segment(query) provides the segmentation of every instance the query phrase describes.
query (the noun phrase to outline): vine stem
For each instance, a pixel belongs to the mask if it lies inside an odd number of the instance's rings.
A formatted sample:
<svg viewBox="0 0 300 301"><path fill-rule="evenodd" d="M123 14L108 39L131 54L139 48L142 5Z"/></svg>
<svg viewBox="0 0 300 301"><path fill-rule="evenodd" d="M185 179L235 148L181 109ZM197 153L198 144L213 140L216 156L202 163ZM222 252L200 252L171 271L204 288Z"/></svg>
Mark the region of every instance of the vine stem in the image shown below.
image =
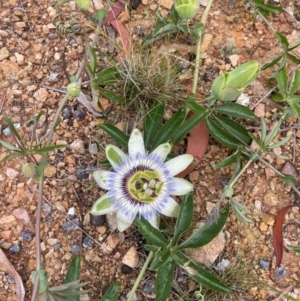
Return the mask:
<svg viewBox="0 0 300 301"><path fill-rule="evenodd" d="M144 275L149 264L152 258L154 253L151 251L148 256L137 278L132 289L129 294L127 298L127 301L131 301L139 285L141 280Z"/></svg>
<svg viewBox="0 0 300 301"><path fill-rule="evenodd" d="M196 92L197 85L198 81L200 67L201 55L201 39L204 29L208 16L210 10L214 0L209 0L205 9L203 12L202 17L201 15L200 23L203 24L203 27L201 27L198 33L198 40L196 46L196 57L194 74L193 81L192 93L195 94Z"/></svg>
<svg viewBox="0 0 300 301"><path fill-rule="evenodd" d="M36 271L38 272L41 268L41 259L40 236L40 228L41 212L43 196L44 180L44 172L42 172L39 182L39 190L37 206L36 212L35 235L36 258ZM59 106L57 110L51 126L48 131L48 137L46 142L46 146L49 146L51 142L53 136L54 130L58 122L60 113L63 109L67 103L70 94L66 93L64 97L60 102ZM39 288L39 277L37 273L36 279L33 290L31 301L35 301L36 300ZM83 59L76 75L78 77L81 73L85 65L85 61Z"/></svg>

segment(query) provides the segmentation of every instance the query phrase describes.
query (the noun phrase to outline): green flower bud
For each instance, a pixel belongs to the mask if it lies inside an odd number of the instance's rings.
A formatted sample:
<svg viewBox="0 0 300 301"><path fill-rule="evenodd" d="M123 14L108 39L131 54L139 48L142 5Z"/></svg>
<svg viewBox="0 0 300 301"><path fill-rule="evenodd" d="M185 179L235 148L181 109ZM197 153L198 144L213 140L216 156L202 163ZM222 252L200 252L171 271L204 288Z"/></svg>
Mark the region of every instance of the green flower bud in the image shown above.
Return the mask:
<svg viewBox="0 0 300 301"><path fill-rule="evenodd" d="M67 87L67 91L71 96L76 97L80 95L81 91L81 84L77 82L72 82L74 83L70 83Z"/></svg>
<svg viewBox="0 0 300 301"><path fill-rule="evenodd" d="M212 92L213 96L222 101L234 101L243 91L251 82L255 80L259 73L259 66L258 62L254 61L250 61L245 63L234 70L228 73L223 74L215 79L212 85Z"/></svg>
<svg viewBox="0 0 300 301"><path fill-rule="evenodd" d="M84 10L88 10L90 8L91 4L91 0L76 0L76 3L79 8Z"/></svg>
<svg viewBox="0 0 300 301"><path fill-rule="evenodd" d="M30 178L34 178L36 175L37 168L35 164L31 163L27 163L22 166L22 173L25 177Z"/></svg>
<svg viewBox="0 0 300 301"><path fill-rule="evenodd" d="M181 19L191 19L195 17L199 9L200 4L199 1L200 0L175 0L175 9Z"/></svg>

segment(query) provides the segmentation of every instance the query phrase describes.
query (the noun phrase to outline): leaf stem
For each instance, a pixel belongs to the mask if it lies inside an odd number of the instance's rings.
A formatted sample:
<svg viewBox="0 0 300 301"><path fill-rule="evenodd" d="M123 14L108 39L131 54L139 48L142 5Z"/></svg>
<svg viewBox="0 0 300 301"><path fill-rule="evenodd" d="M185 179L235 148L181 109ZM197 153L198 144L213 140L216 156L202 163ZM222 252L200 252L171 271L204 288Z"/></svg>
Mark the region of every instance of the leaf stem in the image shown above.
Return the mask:
<svg viewBox="0 0 300 301"><path fill-rule="evenodd" d="M145 273L148 266L154 254L151 250L137 278L132 289L129 294L127 298L127 301L131 301L137 288L139 285L141 280Z"/></svg>

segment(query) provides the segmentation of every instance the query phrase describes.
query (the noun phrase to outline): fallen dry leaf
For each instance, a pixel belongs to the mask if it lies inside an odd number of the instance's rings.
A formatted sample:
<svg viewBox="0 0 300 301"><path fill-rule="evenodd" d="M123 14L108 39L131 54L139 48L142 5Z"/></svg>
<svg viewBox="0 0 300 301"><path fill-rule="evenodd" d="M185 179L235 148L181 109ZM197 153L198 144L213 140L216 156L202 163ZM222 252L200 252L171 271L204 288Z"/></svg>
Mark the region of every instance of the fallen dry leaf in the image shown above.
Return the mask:
<svg viewBox="0 0 300 301"><path fill-rule="evenodd" d="M118 33L120 37L122 42L123 48L127 53L129 52L131 48L130 41L130 34L127 28L122 24L116 20L113 20L110 24L115 28Z"/></svg>
<svg viewBox="0 0 300 301"><path fill-rule="evenodd" d="M279 210L275 218L275 222L273 230L273 244L274 252L276 259L276 267L280 267L282 259L283 253L283 236L282 229L285 218L285 216L289 209L293 207L293 205L289 205Z"/></svg>
<svg viewBox="0 0 300 301"><path fill-rule="evenodd" d="M20 276L12 265L7 258L3 252L1 248L0 251L0 269L5 271L12 276L16 285L16 292L17 296L16 300L21 301L23 301L25 296L25 290Z"/></svg>
<svg viewBox="0 0 300 301"><path fill-rule="evenodd" d="M113 21L116 20L119 15L123 10L125 6L125 2L120 1L116 1L114 5L112 6L110 11L104 20L103 20L102 24L105 25L109 24Z"/></svg>

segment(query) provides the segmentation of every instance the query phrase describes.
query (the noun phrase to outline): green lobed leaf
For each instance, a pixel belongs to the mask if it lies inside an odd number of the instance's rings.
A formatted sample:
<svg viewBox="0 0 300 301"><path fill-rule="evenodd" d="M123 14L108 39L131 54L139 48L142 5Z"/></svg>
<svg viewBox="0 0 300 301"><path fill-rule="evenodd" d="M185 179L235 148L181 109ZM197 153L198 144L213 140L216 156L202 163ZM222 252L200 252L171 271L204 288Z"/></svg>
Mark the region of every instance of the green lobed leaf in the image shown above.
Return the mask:
<svg viewBox="0 0 300 301"><path fill-rule="evenodd" d="M272 141L273 143L273 141L276 137L279 132L280 127L282 122L282 119L279 119L275 126L276 127L273 127L271 131L268 134L265 140L266 141L263 141L266 146L269 146Z"/></svg>
<svg viewBox="0 0 300 301"><path fill-rule="evenodd" d="M217 217L211 221L208 222L192 234L189 238L175 249L180 250L186 248L198 248L203 246L207 244L217 236L224 226L228 217L229 213L229 205L227 204L219 213Z"/></svg>
<svg viewBox="0 0 300 301"><path fill-rule="evenodd" d="M220 116L216 116L216 122L227 131L234 137L238 139L240 141L245 143L246 144L250 143L251 139L251 138L249 135L247 130L242 126L238 123L233 120L226 117Z"/></svg>
<svg viewBox="0 0 300 301"><path fill-rule="evenodd" d="M208 113L206 111L202 114L200 114L196 116L194 116L188 119L182 123L178 130L172 138L171 141L173 145L175 145L179 143L180 141L186 137L188 133L189 133L203 120L207 117Z"/></svg>
<svg viewBox="0 0 300 301"><path fill-rule="evenodd" d="M153 107L148 113L145 118L143 127L144 131L144 141L146 149L148 149L161 126L162 125L164 109L164 103L160 101L156 101Z"/></svg>
<svg viewBox="0 0 300 301"><path fill-rule="evenodd" d="M37 179L40 179L40 177L43 173L45 168L47 165L47 161L44 160L40 162L37 166L36 171L37 175Z"/></svg>
<svg viewBox="0 0 300 301"><path fill-rule="evenodd" d="M9 128L16 138L21 145L23 149L25 149L25 145L23 141L18 132L10 118L4 117L5 122L7 123Z"/></svg>
<svg viewBox="0 0 300 301"><path fill-rule="evenodd" d="M152 226L147 220L142 217L140 218L136 217L135 221L138 227L139 231L148 242L156 246L161 247L167 247L168 243L167 239L166 239L160 231Z"/></svg>
<svg viewBox="0 0 300 301"><path fill-rule="evenodd" d="M256 118L256 117L252 111L248 108L245 106L239 104L233 103L226 103L215 107L214 110L215 111L219 113L233 117L239 118L243 118L253 120L257 119Z"/></svg>
<svg viewBox="0 0 300 301"><path fill-rule="evenodd" d="M25 155L24 152L19 152L21 153L14 153L6 155L5 157L0 160L0 164L4 163L15 158L19 156L23 156Z"/></svg>
<svg viewBox="0 0 300 301"><path fill-rule="evenodd" d="M300 246L298 246L288 245L288 249L297 253L300 253Z"/></svg>
<svg viewBox="0 0 300 301"><path fill-rule="evenodd" d="M123 132L115 126L111 124L105 123L99 125L99 128L103 129L106 132L118 143L127 148L129 139L129 136L128 136Z"/></svg>
<svg viewBox="0 0 300 301"><path fill-rule="evenodd" d="M276 57L267 63L262 66L261 69L263 71L267 69L272 67L282 59L283 55L279 55L281 56Z"/></svg>
<svg viewBox="0 0 300 301"><path fill-rule="evenodd" d="M233 199L230 200L231 207L236 217L242 222L246 224L250 223L254 224L252 223L254 222L245 215L248 214L249 210L249 208L243 204L238 202Z"/></svg>
<svg viewBox="0 0 300 301"><path fill-rule="evenodd" d="M240 151L241 150L238 150L236 151L230 156L224 160L216 164L216 167L221 168L225 168L231 165L232 164L241 156Z"/></svg>
<svg viewBox="0 0 300 301"><path fill-rule="evenodd" d="M296 64L300 64L300 59L297 57L288 53L286 55L287 58Z"/></svg>
<svg viewBox="0 0 300 301"><path fill-rule="evenodd" d="M156 296L155 301L166 301L168 298L171 292L174 275L174 268L175 262L172 257L169 257L167 261L158 269L156 279Z"/></svg>
<svg viewBox="0 0 300 301"><path fill-rule="evenodd" d="M291 96L297 92L300 87L300 72L299 70L295 70L292 75L291 83L290 84L288 94Z"/></svg>
<svg viewBox="0 0 300 301"><path fill-rule="evenodd" d="M52 145L44 147L37 149L39 148L35 148L29 151L31 152L28 152L32 154L39 153L37 154L49 152L56 150L60 148L64 148L68 146L65 144L60 144L58 145Z"/></svg>
<svg viewBox="0 0 300 301"><path fill-rule="evenodd" d="M80 272L81 268L80 266L81 260L79 255L75 255L77 256L74 256L68 268L65 278L64 283L70 283L72 282L80 279Z"/></svg>
<svg viewBox="0 0 300 301"><path fill-rule="evenodd" d="M180 108L161 128L158 133L156 137L154 142L151 147L151 150L153 150L158 146L161 144L166 143L171 139L178 130L186 116L186 109L184 108Z"/></svg>
<svg viewBox="0 0 300 301"><path fill-rule="evenodd" d="M171 252L169 248L167 248L163 250L162 251L157 253L149 268L149 270L154 271L158 269L170 258L171 254Z"/></svg>
<svg viewBox="0 0 300 301"><path fill-rule="evenodd" d="M267 132L267 128L266 123L263 117L260 117L261 123L261 141L264 142L266 138Z"/></svg>
<svg viewBox="0 0 300 301"><path fill-rule="evenodd" d="M117 301L120 285L120 283L118 282L113 282L110 286L109 288L104 295L100 300L101 301Z"/></svg>
<svg viewBox="0 0 300 301"><path fill-rule="evenodd" d="M277 147L279 147L283 145L289 141L292 136L293 135L288 135L290 136L287 136L278 142L268 146L270 148L268 149L273 149Z"/></svg>
<svg viewBox="0 0 300 301"><path fill-rule="evenodd" d="M293 50L299 46L300 44L300 39L298 40L292 45L288 48L289 51Z"/></svg>
<svg viewBox="0 0 300 301"><path fill-rule="evenodd" d="M20 149L2 140L0 140L0 144L5 148L12 151L20 151Z"/></svg>
<svg viewBox="0 0 300 301"><path fill-rule="evenodd" d="M280 176L281 179L285 182L289 184L296 185L297 185L297 181L298 183L297 179L289 175L283 175L285 176Z"/></svg>
<svg viewBox="0 0 300 301"><path fill-rule="evenodd" d="M285 52L288 50L289 43L288 42L287 38L279 32L278 33L276 30L275 35L277 38L279 42L283 48Z"/></svg>
<svg viewBox="0 0 300 301"><path fill-rule="evenodd" d="M206 112L208 111L203 107L199 105L199 104L195 102L194 97L193 99L191 95L189 95L187 101L187 106L191 111L197 115L201 115L205 113Z"/></svg>
<svg viewBox="0 0 300 301"><path fill-rule="evenodd" d="M276 78L278 86L280 91L284 98L285 97L287 96L288 84L288 78L287 74L286 67L283 67L277 74Z"/></svg>
<svg viewBox="0 0 300 301"><path fill-rule="evenodd" d="M187 194L183 197L183 198L180 210L176 223L175 229L174 230L174 234L173 238L171 242L171 246L175 246L177 243L182 234L189 230L190 227L192 222L193 216L193 193L191 192Z"/></svg>
<svg viewBox="0 0 300 301"><path fill-rule="evenodd" d="M95 51L91 45L89 43L88 45L88 56L90 60L90 64L92 73L94 75L96 71L97 67L97 59Z"/></svg>
<svg viewBox="0 0 300 301"><path fill-rule="evenodd" d="M283 11L281 7L279 6L275 6L267 4L256 4L256 6L262 13L262 11L266 13L268 16L271 13L278 14L282 12Z"/></svg>
<svg viewBox="0 0 300 301"><path fill-rule="evenodd" d="M215 140L227 147L235 149L238 148L245 146L241 142L226 131L210 117L209 117L205 120L207 128L209 132Z"/></svg>
<svg viewBox="0 0 300 301"><path fill-rule="evenodd" d="M271 95L273 100L276 102L281 102L285 101L285 97L279 93L275 91L273 91Z"/></svg>
<svg viewBox="0 0 300 301"><path fill-rule="evenodd" d="M176 251L172 252L172 256L178 265L179 265L188 272L193 279L197 282L207 287L222 293L228 293L230 292L230 288L224 284L215 276L203 268L199 266L183 254L180 252L174 252Z"/></svg>

